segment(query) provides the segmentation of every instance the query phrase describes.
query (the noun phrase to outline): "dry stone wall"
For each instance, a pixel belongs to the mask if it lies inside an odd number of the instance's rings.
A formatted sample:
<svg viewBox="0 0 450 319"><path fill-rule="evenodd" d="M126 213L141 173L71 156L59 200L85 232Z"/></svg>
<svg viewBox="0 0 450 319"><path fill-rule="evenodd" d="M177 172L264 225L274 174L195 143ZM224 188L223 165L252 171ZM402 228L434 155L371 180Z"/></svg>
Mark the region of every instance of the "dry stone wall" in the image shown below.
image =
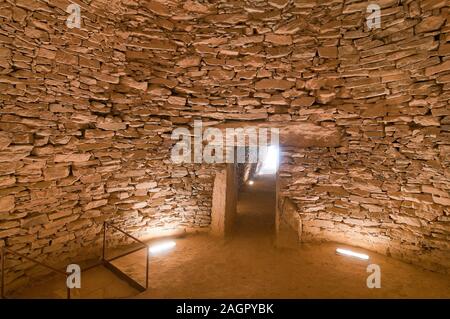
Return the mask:
<svg viewBox="0 0 450 319"><path fill-rule="evenodd" d="M381 28L369 30L365 22L367 2L347 0L181 1L96 0L72 1L81 7L81 28L68 28L66 9L71 2L64 0L7 0L0 3L0 244L49 261L88 255L98 244L103 220L115 220L128 231L141 235L157 227L205 228L209 225L214 167L203 164L177 165L170 162L171 132L174 127L185 126L198 118L213 126L224 121L310 122L327 128L339 128L343 133L342 146L331 148L285 148L281 173L282 195L292 198L303 221L303 239L347 240L355 245L363 245L439 270L449 268L450 210L450 25L448 0L375 0L382 7ZM26 281L28 265L17 264L13 278Z"/></svg>

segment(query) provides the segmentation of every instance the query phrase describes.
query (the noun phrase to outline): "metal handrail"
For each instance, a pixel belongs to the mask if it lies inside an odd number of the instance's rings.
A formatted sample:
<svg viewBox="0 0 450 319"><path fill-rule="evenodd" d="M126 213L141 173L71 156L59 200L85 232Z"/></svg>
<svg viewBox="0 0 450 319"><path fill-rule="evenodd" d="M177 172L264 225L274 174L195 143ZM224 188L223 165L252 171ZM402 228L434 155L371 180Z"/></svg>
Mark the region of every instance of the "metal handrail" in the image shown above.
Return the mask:
<svg viewBox="0 0 450 319"><path fill-rule="evenodd" d="M149 269L149 245L121 229L114 225L109 222L104 221L103 238L103 246L102 261L109 264L112 261L130 254L135 252L141 249L146 248L146 272L145 289L148 289ZM106 258L106 246L107 248L106 238L107 228L110 227L120 232L126 236L132 239L143 246L143 247L138 248L126 253L118 255L108 260Z"/></svg>
<svg viewBox="0 0 450 319"><path fill-rule="evenodd" d="M2 247L1 254L1 261L2 259L1 266L1 298L5 299L6 298L5 293L5 279L6 261L6 257L7 253L9 253L34 263L51 270L65 277L67 282L68 275L67 273L61 270L55 268L39 261L35 259L29 257L6 247ZM70 289L71 288L67 287L67 299L71 299L70 293Z"/></svg>
<svg viewBox="0 0 450 319"><path fill-rule="evenodd" d="M142 241L114 225L109 222L104 221L103 238L102 257L102 261L105 265L105 266L109 264L110 268L115 268L110 262L135 252L144 248L146 248L146 276L145 289L148 289L149 269L149 255L148 244ZM106 258L106 249L107 245L106 238L106 233L108 226L120 232L126 236L132 239L143 246L135 249L126 253L121 254L112 258L108 260ZM6 260L6 255L9 253L44 267L64 276L67 280L69 274L59 269L55 268L37 260L3 246L0 253L1 263L1 273L0 284L1 282L0 297L2 298L6 298L5 293L5 282ZM71 299L71 291L69 287L67 287L67 299ZM91 267L82 270L85 271L98 265L96 264ZM141 288L142 286L136 282ZM133 281L133 279L129 278ZM118 269L115 270L119 271Z"/></svg>
<svg viewBox="0 0 450 319"><path fill-rule="evenodd" d="M132 239L141 244L144 246L148 247L148 245L144 242L138 239L130 234L126 232L114 225L110 223L105 221L104 224L115 229L120 232Z"/></svg>

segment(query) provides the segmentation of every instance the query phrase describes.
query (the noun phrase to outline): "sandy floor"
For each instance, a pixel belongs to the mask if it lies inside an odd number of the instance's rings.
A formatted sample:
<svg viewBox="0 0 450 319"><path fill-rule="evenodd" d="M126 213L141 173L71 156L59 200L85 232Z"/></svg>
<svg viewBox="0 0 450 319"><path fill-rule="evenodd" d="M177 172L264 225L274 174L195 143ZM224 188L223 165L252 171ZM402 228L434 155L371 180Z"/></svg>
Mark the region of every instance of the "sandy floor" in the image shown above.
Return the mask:
<svg viewBox="0 0 450 319"><path fill-rule="evenodd" d="M126 298L135 296L138 292L125 282L119 279L107 269L101 266L82 272L82 285L81 289L71 289L71 299L93 299L116 298ZM25 288L20 291L13 293L9 298L34 298L57 299L65 299L67 296L67 291L65 283L65 279L59 277L44 281Z"/></svg>
<svg viewBox="0 0 450 319"><path fill-rule="evenodd" d="M151 256L150 269L149 290L139 294L130 288L103 268L90 270L91 274L82 278L82 284L94 287L88 292L78 294L83 298L121 297L144 298L418 298L450 298L450 277L429 271L374 253L354 248L355 251L364 252L370 256L370 262L336 255L335 248L347 246L330 243L322 244L303 244L298 249L286 250L276 249L273 244L274 224L274 195L268 192L268 183L257 181L251 191L247 190L241 194L238 209L239 213L234 234L228 240L218 240L205 235L198 235L175 239L177 246L172 250L156 256ZM145 257L141 251L113 262L114 264L140 282L144 281ZM381 289L368 289L366 283L367 276L366 267L373 262L381 267ZM38 290L41 294L48 288L42 287Z"/></svg>

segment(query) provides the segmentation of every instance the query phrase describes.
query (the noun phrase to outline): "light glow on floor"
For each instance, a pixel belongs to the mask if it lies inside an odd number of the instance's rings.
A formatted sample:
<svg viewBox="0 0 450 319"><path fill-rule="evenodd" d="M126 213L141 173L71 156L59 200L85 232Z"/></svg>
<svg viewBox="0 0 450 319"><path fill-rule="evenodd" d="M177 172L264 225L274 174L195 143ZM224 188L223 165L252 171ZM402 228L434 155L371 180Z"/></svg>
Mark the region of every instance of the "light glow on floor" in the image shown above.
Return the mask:
<svg viewBox="0 0 450 319"><path fill-rule="evenodd" d="M254 184L254 181L250 180L252 181L248 181L250 182L247 184L252 185Z"/></svg>
<svg viewBox="0 0 450 319"><path fill-rule="evenodd" d="M369 259L369 256L365 254L359 253L354 252L350 250L339 248L337 248L335 253L346 256L355 257L360 259L367 260Z"/></svg>
<svg viewBox="0 0 450 319"><path fill-rule="evenodd" d="M164 241L166 242L161 242L149 247L149 252L153 254L157 254L171 249L175 247L176 245L177 244L173 241Z"/></svg>

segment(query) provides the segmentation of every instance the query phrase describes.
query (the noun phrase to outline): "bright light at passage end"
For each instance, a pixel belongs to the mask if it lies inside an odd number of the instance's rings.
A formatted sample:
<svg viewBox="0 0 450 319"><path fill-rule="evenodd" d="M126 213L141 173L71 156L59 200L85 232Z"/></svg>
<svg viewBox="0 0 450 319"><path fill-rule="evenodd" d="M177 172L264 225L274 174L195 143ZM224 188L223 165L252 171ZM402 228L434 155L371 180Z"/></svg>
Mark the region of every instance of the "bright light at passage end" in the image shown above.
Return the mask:
<svg viewBox="0 0 450 319"><path fill-rule="evenodd" d="M276 173L278 167L279 153L278 147L274 145L272 145L268 147L267 152L262 164L261 168L259 172L260 175L267 174L272 174Z"/></svg>

